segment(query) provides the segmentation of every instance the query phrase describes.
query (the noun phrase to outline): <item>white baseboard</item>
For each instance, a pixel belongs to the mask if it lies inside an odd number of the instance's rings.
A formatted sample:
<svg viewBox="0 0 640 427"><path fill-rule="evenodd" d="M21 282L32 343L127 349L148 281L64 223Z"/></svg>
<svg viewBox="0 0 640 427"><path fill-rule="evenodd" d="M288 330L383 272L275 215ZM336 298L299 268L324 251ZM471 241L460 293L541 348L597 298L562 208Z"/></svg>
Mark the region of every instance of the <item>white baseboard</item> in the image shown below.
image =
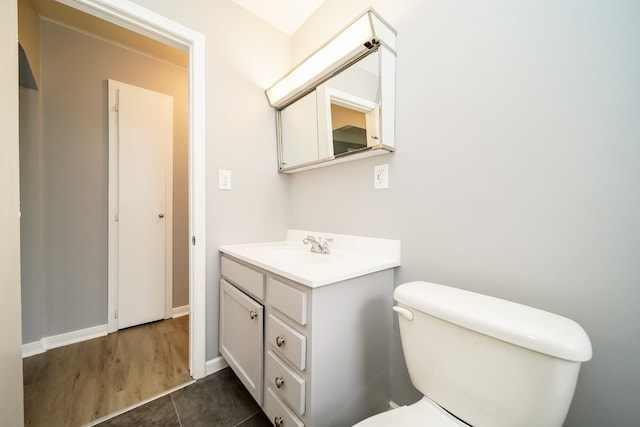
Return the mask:
<svg viewBox="0 0 640 427"><path fill-rule="evenodd" d="M183 305L185 306L178 307L174 307L173 310L172 318L175 318L187 315L189 315L190 310L190 306L188 305Z"/></svg>
<svg viewBox="0 0 640 427"><path fill-rule="evenodd" d="M24 344L22 350L23 354L23 358L36 354L44 352L49 349L68 345L107 335L108 333L108 324L98 326L47 337L43 337L39 342ZM43 349L37 353L33 353L33 351L39 349Z"/></svg>
<svg viewBox="0 0 640 427"><path fill-rule="evenodd" d="M205 366L205 376L207 376L225 368L229 365L221 355L216 358L206 361Z"/></svg>
<svg viewBox="0 0 640 427"><path fill-rule="evenodd" d="M43 346L42 340L34 342L25 344L22 345L22 356L23 358L43 353L46 351L44 347Z"/></svg>

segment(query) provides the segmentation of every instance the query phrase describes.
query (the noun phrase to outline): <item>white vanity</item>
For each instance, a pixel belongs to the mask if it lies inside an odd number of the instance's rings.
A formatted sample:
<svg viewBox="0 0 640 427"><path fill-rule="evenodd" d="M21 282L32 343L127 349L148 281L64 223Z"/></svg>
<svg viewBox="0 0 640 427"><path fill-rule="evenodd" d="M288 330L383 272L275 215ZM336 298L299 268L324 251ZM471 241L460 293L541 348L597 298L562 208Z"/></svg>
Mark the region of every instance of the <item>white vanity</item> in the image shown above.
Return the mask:
<svg viewBox="0 0 640 427"><path fill-rule="evenodd" d="M288 230L286 241L252 244L222 246L220 293L220 352L273 423L284 426L347 426L388 408L390 388L393 268L400 265L400 241L296 230ZM314 253L301 242L309 235L333 239L327 246L330 254Z"/></svg>

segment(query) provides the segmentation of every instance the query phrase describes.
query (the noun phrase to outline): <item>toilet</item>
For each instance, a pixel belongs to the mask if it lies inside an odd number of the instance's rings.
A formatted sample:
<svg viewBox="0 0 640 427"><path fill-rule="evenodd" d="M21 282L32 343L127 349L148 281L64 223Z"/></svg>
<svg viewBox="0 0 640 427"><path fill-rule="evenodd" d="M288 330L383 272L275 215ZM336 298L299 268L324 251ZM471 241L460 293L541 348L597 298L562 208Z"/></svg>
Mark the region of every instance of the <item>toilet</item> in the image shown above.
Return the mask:
<svg viewBox="0 0 640 427"><path fill-rule="evenodd" d="M572 400L581 363L590 360L592 356L591 343L586 333L576 322L561 316L513 302L433 283L417 281L400 285L394 292L394 298L397 303L393 308L398 314L400 333L406 364L412 383L424 396L416 403L387 411L359 422L356 427L428 426L435 427L471 426L478 427L549 427L562 426Z"/></svg>

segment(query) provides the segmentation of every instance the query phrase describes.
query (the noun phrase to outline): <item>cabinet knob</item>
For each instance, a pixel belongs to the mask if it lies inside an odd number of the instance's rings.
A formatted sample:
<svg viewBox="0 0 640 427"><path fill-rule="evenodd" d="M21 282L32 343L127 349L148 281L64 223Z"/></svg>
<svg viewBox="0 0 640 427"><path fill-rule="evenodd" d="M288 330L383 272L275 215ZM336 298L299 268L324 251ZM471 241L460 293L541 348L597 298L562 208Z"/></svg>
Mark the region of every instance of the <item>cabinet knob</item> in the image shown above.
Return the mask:
<svg viewBox="0 0 640 427"><path fill-rule="evenodd" d="M283 425L283 419L281 417L277 416L275 417L274 418L274 424L275 426L279 426Z"/></svg>
<svg viewBox="0 0 640 427"><path fill-rule="evenodd" d="M164 218L164 214L163 213L159 213L158 217L161 219Z"/></svg>
<svg viewBox="0 0 640 427"><path fill-rule="evenodd" d="M285 343L285 338L283 337L277 336L276 339L276 344L278 347L282 347Z"/></svg>
<svg viewBox="0 0 640 427"><path fill-rule="evenodd" d="M249 314L251 319L255 319L257 316L257 312L253 310L251 310Z"/></svg>
<svg viewBox="0 0 640 427"><path fill-rule="evenodd" d="M284 383L284 379L280 377L276 377L275 380L275 384L277 388L281 388L282 387Z"/></svg>

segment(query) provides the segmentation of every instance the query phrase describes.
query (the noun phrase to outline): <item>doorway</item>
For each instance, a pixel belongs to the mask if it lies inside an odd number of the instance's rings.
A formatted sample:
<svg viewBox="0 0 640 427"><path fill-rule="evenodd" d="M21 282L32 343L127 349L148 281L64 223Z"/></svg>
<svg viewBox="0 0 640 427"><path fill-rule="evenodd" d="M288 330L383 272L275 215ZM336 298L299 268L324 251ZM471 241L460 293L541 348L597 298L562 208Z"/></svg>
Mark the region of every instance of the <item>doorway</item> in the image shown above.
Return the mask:
<svg viewBox="0 0 640 427"><path fill-rule="evenodd" d="M189 196L188 201L189 208L188 219L189 250L189 304L190 342L189 361L191 376L197 379L205 376L205 336L204 332L205 316L204 310L205 298L205 241L204 216L204 92L203 88L204 76L204 41L201 35L129 2L95 1L82 1L70 0L64 2L73 8L83 10L93 16L104 18L116 24L133 30L187 51L189 59L188 100L189 115L188 132L189 136L188 157L189 178L188 189Z"/></svg>
<svg viewBox="0 0 640 427"><path fill-rule="evenodd" d="M174 47L185 50L189 53L189 231L192 243L189 250L189 299L190 303L189 334L189 363L191 375L195 380L206 376L206 336L205 332L206 276L206 240L205 217L206 191L205 182L205 89L205 61L204 36L197 32L133 3L111 0L59 0L64 4L89 14Z"/></svg>
<svg viewBox="0 0 640 427"><path fill-rule="evenodd" d="M47 255L44 286L43 324L36 337L52 357L56 346L68 346L70 339L50 345L50 338L97 324L107 330L106 291L107 286L106 245L107 203L106 166L106 82L99 77L110 68L140 68L133 52L118 51L124 61L120 61L116 54L108 56L111 65L98 61L107 57L103 42L87 34L79 34L72 29L49 21L41 23L43 48L41 58L47 65L43 89L43 143L44 173L41 180L46 198L42 217L46 227L45 242ZM173 74L158 73L157 80L171 79L181 93L181 111L187 111L188 68L184 66ZM183 140L179 155L186 159L188 150L188 126L181 125L180 136ZM151 84L155 72L161 68L144 67L145 82ZM184 197L181 206L188 212L188 179L180 190ZM183 232L181 249L188 259L190 238ZM25 390L33 388L33 376L25 375ZM188 352L184 352L185 357L179 366L189 365ZM60 319L70 319L66 325L59 326ZM188 327L183 348L188 348ZM30 270L33 266L25 256L26 266ZM100 299L95 299L96 289L103 295ZM188 228L188 213L182 223ZM131 365L129 351L125 363ZM180 319L188 323L190 317L186 316ZM117 354L105 351L93 354ZM96 375L85 374L86 379ZM183 280L188 285L188 275ZM188 114L182 122L188 122ZM97 69L95 74L88 68Z"/></svg>

